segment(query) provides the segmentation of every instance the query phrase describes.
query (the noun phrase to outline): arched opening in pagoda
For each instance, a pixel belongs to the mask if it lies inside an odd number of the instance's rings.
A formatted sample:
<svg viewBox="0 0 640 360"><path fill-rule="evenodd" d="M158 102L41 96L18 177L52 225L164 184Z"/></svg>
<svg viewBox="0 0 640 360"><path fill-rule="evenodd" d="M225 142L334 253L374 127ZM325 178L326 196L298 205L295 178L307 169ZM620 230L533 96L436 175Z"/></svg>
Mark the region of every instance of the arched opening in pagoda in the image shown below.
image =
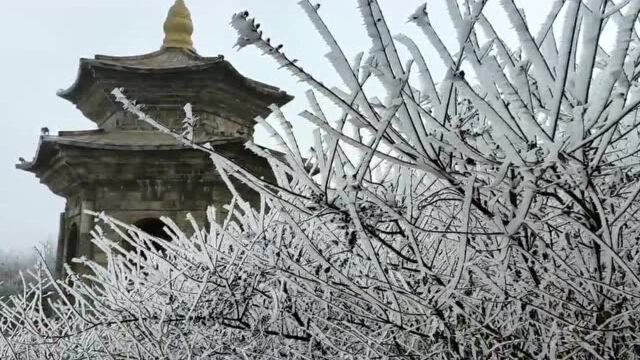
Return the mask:
<svg viewBox="0 0 640 360"><path fill-rule="evenodd" d="M79 248L79 230L77 224L73 223L70 227L67 233L66 246L66 250L65 263L70 264L74 258L78 257L80 253Z"/></svg>
<svg viewBox="0 0 640 360"><path fill-rule="evenodd" d="M153 237L168 241L172 239L171 238L164 229L166 225L163 221L158 218L143 218L133 223L133 225ZM156 251L164 253L165 249L161 245L156 242L152 242L153 246Z"/></svg>

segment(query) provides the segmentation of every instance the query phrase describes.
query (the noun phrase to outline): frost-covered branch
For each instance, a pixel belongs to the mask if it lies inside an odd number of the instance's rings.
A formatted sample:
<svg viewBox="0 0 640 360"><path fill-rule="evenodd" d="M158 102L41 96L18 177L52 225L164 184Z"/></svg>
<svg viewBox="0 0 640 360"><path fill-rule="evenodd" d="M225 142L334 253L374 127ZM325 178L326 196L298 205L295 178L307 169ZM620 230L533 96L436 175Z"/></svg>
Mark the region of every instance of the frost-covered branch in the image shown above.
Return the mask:
<svg viewBox="0 0 640 360"><path fill-rule="evenodd" d="M326 85L263 33L247 11L233 15L231 24L238 32L238 47L255 46L276 61L278 66L309 86L309 109L300 115L317 127L310 155L303 153L286 114L273 107L275 122L257 118L277 143L279 154L248 143L247 148L270 161L275 182L268 182L185 134L164 128L118 89L113 94L130 112L186 145L206 152L233 195L226 219L216 219L210 210L208 224L192 224L193 229L181 229L165 218L170 241L156 238L101 214L95 236L95 243L108 257L108 266L82 261L92 271L55 283L44 271L34 271L24 293L0 308L0 356L27 353L32 357L93 356L110 358L283 358L302 359L441 358L632 358L639 348L640 254L638 125L640 41L636 34L640 1L555 1L538 34L532 34L522 13L513 0L500 1L518 37L517 45L502 39L484 9L485 1L447 1L447 12L455 28L458 49L449 50L429 19L429 3L409 16L433 46L448 72L440 80L419 40L392 34L376 0L357 1L372 48L349 59L321 17L322 8L305 0L299 3L329 49L328 57L342 84ZM241 181L262 196L260 208L253 208L234 185ZM606 31L617 33L614 48L607 48ZM398 53L398 44L408 48L408 59ZM554 29L563 28L561 39L556 38Z"/></svg>

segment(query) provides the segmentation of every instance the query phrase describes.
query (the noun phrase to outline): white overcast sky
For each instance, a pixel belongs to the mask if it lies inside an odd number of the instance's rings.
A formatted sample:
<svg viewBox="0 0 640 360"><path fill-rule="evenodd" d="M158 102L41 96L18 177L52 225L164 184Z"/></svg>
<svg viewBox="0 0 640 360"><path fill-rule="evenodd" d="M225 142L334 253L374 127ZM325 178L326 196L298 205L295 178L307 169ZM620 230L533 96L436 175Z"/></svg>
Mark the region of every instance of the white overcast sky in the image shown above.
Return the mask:
<svg viewBox="0 0 640 360"><path fill-rule="evenodd" d="M117 55L138 55L158 50L163 39L162 24L173 0L5 0L2 4L0 74L0 246L3 250L25 250L44 240L57 238L58 217L64 208L64 199L54 195L31 174L14 169L19 157L30 159L35 155L41 127L46 126L54 133L61 130L79 130L92 128L92 124L71 104L56 96L56 91L71 85L76 77L79 58L96 54ZM309 138L311 126L296 116L305 106L304 95L305 87L297 83L271 60L251 48L237 52L232 49L236 36L228 23L234 11L249 10L262 24L264 32L276 42L282 42L286 53L300 60L304 67L331 85L340 85L324 57L327 49L315 33L297 4L298 0L187 0L195 26L194 42L199 54L206 56L224 55L243 75L280 87L298 98L283 109L304 141ZM354 0L322 0L321 12L350 57L370 47ZM394 33L402 32L413 37L423 48L428 59L436 58L424 38L406 19L424 0L379 0ZM453 44L452 32L444 6L445 0L428 0L431 20ZM520 0L519 5L525 8L530 23L539 23L553 0ZM489 0L488 16L499 19L503 15L497 8L498 0ZM508 34L512 30L504 21L496 26L501 33ZM257 143L268 144L268 140L259 130L256 135Z"/></svg>

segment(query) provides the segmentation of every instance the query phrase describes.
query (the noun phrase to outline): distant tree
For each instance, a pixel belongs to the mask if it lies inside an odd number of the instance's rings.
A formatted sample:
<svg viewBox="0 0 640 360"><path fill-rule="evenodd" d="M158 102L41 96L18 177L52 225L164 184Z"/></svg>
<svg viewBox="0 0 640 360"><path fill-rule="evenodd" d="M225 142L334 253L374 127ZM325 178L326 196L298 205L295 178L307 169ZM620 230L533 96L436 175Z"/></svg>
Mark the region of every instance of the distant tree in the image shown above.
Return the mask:
<svg viewBox="0 0 640 360"><path fill-rule="evenodd" d="M51 240L41 242L31 251L6 251L0 250L0 302L1 298L20 293L23 289L23 281L20 272L26 272L32 269L44 259L44 264L52 270L55 264L55 243Z"/></svg>
<svg viewBox="0 0 640 360"><path fill-rule="evenodd" d="M429 21L428 6L422 6L408 18L424 32L448 70L443 82L435 83L420 45L403 35L392 36L376 0L356 0L373 47L349 61L319 15L320 7L304 0L299 3L330 49L327 57L344 83L339 88L324 84L265 37L247 11L233 15L232 24L239 34L238 46L255 46L308 86L309 110L301 114L317 127L311 155L305 160L285 116L273 107L278 130L259 118L277 141L283 156L248 143L247 147L270 160L277 183L265 182L207 146L192 145L208 153L234 196L226 219L214 219L203 228L193 222L194 236L164 218L171 241L155 238L99 213L100 222L118 232L121 239L108 239L98 227L94 242L108 255L108 267L82 260L94 273L90 275L69 274L73 284L55 282L45 268L33 273L36 282L28 286L27 299L44 299L38 295L54 291L63 297L49 305L55 316L47 316L38 303L13 296L13 305L0 308L0 357L11 358L209 359L214 358L265 359L511 358L614 359L640 357L640 251L638 126L640 43L637 28L640 0L557 0L536 35L531 33L514 0L500 1L517 38L520 46L510 48L483 13L487 1L445 1L460 46L449 51ZM191 139L162 127L117 89L114 94L132 113L191 146ZM234 177L262 194L262 206L253 209L233 185ZM616 35L613 49L607 49L603 36L607 31ZM117 244L123 239L137 250L129 253ZM398 48L405 47L411 58L401 58Z"/></svg>

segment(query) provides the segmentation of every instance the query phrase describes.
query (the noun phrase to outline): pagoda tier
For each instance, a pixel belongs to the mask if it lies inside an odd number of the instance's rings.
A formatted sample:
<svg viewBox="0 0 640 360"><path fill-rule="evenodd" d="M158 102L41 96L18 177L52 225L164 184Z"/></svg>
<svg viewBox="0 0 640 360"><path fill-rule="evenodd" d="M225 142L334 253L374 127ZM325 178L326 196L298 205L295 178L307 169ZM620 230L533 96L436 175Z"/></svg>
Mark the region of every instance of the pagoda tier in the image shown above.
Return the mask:
<svg viewBox="0 0 640 360"><path fill-rule="evenodd" d="M158 187L159 193L169 193L171 188L159 184L172 185L174 193L181 185L214 184L224 187L206 153L181 145L172 137L157 131L108 131L99 129L84 131L64 131L55 136L42 136L34 161L18 164L17 168L36 174L45 185L55 194L68 198L80 193L93 192L105 184L117 184L119 188L124 184L134 192L140 194L148 192L150 187ZM260 175L269 176L267 161L257 157L243 148L243 138L219 137L208 141L216 151L240 163L251 164L251 171L259 170ZM192 192L187 190L177 192L185 194ZM213 199L203 198L205 202ZM130 193L128 198L135 199ZM203 203L203 209L209 204Z"/></svg>
<svg viewBox="0 0 640 360"><path fill-rule="evenodd" d="M59 92L59 96L72 102L87 118L96 123L99 128L107 130L134 130L149 129L149 125L140 121L123 109L111 94L113 88L123 88L128 97L145 106L145 111L165 126L174 129L180 128L184 114L183 109L187 102L191 103L200 120L195 136L198 141L205 141L222 136L230 136L248 139L252 136L256 116L267 117L270 113L269 105L274 104L281 106L289 102L292 97L279 89L244 77L228 62L221 57L202 57L189 48L164 48L156 52L140 56L118 57L98 55L93 59L81 59L79 73L76 81L69 89Z"/></svg>

